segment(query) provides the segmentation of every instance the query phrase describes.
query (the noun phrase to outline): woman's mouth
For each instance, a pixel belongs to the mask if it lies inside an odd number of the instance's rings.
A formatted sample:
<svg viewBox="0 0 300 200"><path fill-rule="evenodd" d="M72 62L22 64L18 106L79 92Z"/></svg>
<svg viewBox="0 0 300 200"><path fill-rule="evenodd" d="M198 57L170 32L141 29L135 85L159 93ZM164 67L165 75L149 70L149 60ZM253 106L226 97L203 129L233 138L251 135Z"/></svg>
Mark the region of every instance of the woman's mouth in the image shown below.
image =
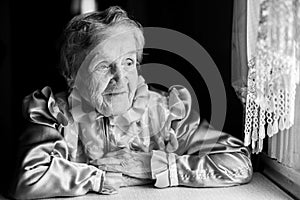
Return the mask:
<svg viewBox="0 0 300 200"><path fill-rule="evenodd" d="M113 92L106 92L101 95L106 96L114 96L126 93L125 91L121 91L117 92L115 91Z"/></svg>

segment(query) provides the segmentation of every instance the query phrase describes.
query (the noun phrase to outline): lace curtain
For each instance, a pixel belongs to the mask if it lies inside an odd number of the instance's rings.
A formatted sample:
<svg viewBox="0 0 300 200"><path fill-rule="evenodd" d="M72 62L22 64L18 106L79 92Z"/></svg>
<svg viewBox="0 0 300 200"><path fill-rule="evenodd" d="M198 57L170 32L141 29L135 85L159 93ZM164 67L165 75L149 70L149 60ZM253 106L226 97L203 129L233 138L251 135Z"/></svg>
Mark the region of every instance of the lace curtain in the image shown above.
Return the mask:
<svg viewBox="0 0 300 200"><path fill-rule="evenodd" d="M253 152L256 153L262 151L264 138L267 136L271 137L279 132L290 129L293 125L295 120L295 106L296 88L299 81L300 74L299 70L300 60L300 0L266 0L254 1L239 0L235 1L233 26L232 83L238 94L245 103L245 145L251 145ZM243 56L237 56L236 50L243 50ZM242 12L243 8L247 12ZM239 28L238 24L242 25ZM234 61L239 60L240 62Z"/></svg>

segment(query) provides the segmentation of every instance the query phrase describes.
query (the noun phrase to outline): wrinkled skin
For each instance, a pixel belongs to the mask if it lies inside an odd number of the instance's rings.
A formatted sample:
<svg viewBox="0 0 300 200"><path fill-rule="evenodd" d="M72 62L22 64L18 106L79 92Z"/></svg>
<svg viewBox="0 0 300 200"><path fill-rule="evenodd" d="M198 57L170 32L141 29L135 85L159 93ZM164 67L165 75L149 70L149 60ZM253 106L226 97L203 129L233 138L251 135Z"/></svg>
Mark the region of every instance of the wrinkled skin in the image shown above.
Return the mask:
<svg viewBox="0 0 300 200"><path fill-rule="evenodd" d="M90 103L92 107L96 108L97 111L105 116L118 115L124 113L131 107L133 98L137 87L138 75L136 66L137 62L137 52L135 40L132 31L128 30L122 26L119 26L111 28L109 37L108 37L92 50L83 62L77 74L75 82L75 86L79 91L82 97Z"/></svg>
<svg viewBox="0 0 300 200"><path fill-rule="evenodd" d="M102 158L92 161L91 164L99 166L99 168L105 171L114 172L120 172L128 176L143 179L151 179L151 159L152 153L144 152L138 152L127 149L122 149L117 151L108 153Z"/></svg>

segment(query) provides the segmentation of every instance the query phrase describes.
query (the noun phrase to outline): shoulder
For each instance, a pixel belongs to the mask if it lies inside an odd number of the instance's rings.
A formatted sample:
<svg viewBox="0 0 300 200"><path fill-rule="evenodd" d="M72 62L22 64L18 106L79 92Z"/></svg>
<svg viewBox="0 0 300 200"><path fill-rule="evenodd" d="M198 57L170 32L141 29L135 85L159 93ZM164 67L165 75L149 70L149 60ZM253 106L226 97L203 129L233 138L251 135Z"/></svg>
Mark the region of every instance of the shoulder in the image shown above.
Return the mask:
<svg viewBox="0 0 300 200"><path fill-rule="evenodd" d="M23 101L23 114L26 120L35 124L43 125L57 129L62 126L66 126L68 122L72 118L68 111L67 92L62 92L55 95L50 87L46 86L40 90L37 90L30 94L25 97Z"/></svg>
<svg viewBox="0 0 300 200"><path fill-rule="evenodd" d="M174 85L168 88L160 85L158 84L150 84L148 85L149 89L150 103L153 103L159 101L165 100L168 107L171 107L175 105L175 104L179 104L183 103L188 112L191 108L191 102L192 100L190 92L184 86L180 85Z"/></svg>
<svg viewBox="0 0 300 200"><path fill-rule="evenodd" d="M172 115L174 118L179 119L183 119L191 110L191 96L189 92L184 86L178 85L171 86L170 88L160 87L161 88L156 87L156 83L154 88L153 85L149 85L149 95L148 112L153 115L151 116L155 116L159 115L160 116L165 115L166 117Z"/></svg>

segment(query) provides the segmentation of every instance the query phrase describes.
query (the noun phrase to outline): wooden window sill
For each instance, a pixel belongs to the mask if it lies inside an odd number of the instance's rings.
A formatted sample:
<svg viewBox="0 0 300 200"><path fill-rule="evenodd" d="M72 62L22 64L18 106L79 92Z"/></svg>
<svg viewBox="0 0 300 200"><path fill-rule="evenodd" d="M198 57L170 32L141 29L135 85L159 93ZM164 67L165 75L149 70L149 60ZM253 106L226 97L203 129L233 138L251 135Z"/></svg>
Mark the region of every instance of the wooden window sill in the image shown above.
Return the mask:
<svg viewBox="0 0 300 200"><path fill-rule="evenodd" d="M300 199L300 172L293 169L280 163L274 159L272 159L265 154L261 154L262 156L262 161L264 165L264 169L262 173L281 188L282 189L290 195L296 199Z"/></svg>

